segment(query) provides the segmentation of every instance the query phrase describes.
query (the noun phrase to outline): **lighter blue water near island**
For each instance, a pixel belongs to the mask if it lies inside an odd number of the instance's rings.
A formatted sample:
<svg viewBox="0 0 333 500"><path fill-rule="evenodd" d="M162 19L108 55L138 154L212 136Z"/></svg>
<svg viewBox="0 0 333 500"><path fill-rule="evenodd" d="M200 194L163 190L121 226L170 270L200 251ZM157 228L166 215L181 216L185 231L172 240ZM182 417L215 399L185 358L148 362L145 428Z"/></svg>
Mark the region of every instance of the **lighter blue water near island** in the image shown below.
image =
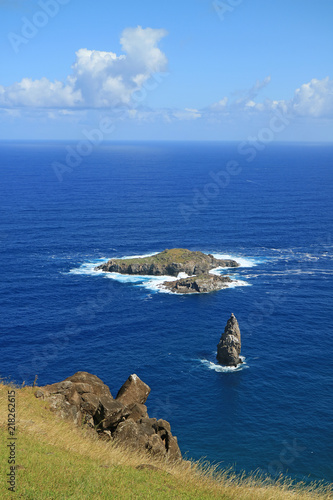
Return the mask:
<svg viewBox="0 0 333 500"><path fill-rule="evenodd" d="M95 149L59 181L51 165L55 160L64 164L67 144L75 148L76 143L20 143L0 144L1 212L1 354L0 375L21 382L31 383L37 373L39 385L59 381L79 370L93 372L109 385L113 396L131 373L137 373L152 389L147 403L150 416L169 420L183 452L195 459L203 457L239 471L261 470L275 476L281 472L297 479L333 481L332 356L332 289L333 267L332 228L333 146L312 144L286 144L268 145L252 160L237 153L237 143L109 143ZM94 273L93 266L108 258L150 254L173 246L231 256L243 265L227 273L240 285L214 293L194 296L163 293L152 278L131 279ZM216 346L231 311L236 315L241 328L244 365L236 370L226 370L215 363ZM232 159L241 166L218 186L209 173L223 171Z"/></svg>

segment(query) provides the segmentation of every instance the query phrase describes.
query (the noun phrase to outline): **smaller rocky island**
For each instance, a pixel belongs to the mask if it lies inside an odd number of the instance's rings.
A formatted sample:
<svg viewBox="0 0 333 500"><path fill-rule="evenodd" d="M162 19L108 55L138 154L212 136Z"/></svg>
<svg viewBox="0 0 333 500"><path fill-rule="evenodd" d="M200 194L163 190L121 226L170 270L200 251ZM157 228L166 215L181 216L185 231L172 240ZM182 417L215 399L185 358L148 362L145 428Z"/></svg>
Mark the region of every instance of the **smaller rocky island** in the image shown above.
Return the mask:
<svg viewBox="0 0 333 500"><path fill-rule="evenodd" d="M168 249L155 255L140 258L120 259L110 259L109 261L98 266L94 269L103 271L130 275L163 276L169 276L178 277L180 273L185 273L188 277L182 277L175 281L168 281L163 284L163 288L166 288L175 293L207 293L225 288L233 281L227 276L220 276L209 273L211 270L219 267L228 268L234 268L240 266L236 261L229 259L217 259L211 254L205 254L199 251L192 251L180 248Z"/></svg>
<svg viewBox="0 0 333 500"><path fill-rule="evenodd" d="M241 347L241 337L239 325L237 320L233 313L232 314L228 321L219 343L217 346L217 359L219 363L228 366L236 366L242 362L240 357Z"/></svg>
<svg viewBox="0 0 333 500"><path fill-rule="evenodd" d="M195 276L184 278L179 279L175 281L164 282L162 286L167 289L174 293L207 293L225 288L227 288L232 281L229 276L220 276L212 274L207 273Z"/></svg>

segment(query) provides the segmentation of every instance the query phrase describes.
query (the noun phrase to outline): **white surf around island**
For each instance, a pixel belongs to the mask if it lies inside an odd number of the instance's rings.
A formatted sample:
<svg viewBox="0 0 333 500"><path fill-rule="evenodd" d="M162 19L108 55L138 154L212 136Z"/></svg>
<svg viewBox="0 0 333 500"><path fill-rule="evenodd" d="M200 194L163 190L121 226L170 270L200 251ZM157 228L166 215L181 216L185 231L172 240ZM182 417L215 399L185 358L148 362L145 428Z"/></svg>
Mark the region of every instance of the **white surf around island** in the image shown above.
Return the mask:
<svg viewBox="0 0 333 500"><path fill-rule="evenodd" d="M142 287L150 291L175 295L194 295L192 294L182 294L173 292L164 286L164 282L176 281L177 279L189 277L185 272L179 273L177 277L165 275L160 276L144 275L134 275L122 274L114 272L107 272L100 270L96 270L97 266L111 259L109 258L101 258L89 261L82 264L76 268L70 269L69 274L96 276L102 276L108 279L112 279L122 283L130 283L135 286ZM216 258L223 259L233 259L241 265L237 268L233 268L221 267L215 268L209 271L211 274L220 275L228 274L227 269L230 273L233 281L226 286L223 290L231 289L236 287L251 286L251 284L241 279L235 270L246 267L255 267L259 262L254 259L235 256L227 254L212 253ZM141 255L128 255L120 257L112 257L118 259L125 260L133 258L143 258L153 256L160 252L152 252L152 253Z"/></svg>
<svg viewBox="0 0 333 500"><path fill-rule="evenodd" d="M227 260L229 259L234 260L238 263L239 263L241 268L249 268L254 267L261 263L261 261L257 259L253 258L247 258L242 256L226 254L212 252L211 255L213 255L216 259ZM221 267L216 269L230 269L228 268L224 268ZM202 252L205 253L209 253L207 252Z"/></svg>
<svg viewBox="0 0 333 500"><path fill-rule="evenodd" d="M240 371L249 368L245 360L246 359L244 356L240 356L242 363L236 366L227 366L221 365L216 362L213 362L206 359L199 359L200 363L205 367L216 372L227 373L231 373Z"/></svg>

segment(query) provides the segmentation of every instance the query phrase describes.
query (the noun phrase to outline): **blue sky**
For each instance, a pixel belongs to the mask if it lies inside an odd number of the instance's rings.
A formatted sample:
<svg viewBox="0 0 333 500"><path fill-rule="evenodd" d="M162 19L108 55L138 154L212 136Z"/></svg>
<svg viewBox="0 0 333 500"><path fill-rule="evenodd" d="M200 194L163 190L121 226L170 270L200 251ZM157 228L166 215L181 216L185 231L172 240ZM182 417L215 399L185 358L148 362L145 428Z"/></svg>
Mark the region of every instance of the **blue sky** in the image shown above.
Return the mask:
<svg viewBox="0 0 333 500"><path fill-rule="evenodd" d="M149 0L118 2L111 0L90 1L86 0L0 0L1 17L0 24L1 47L0 82L0 133L2 139L79 139L88 131L100 128L101 119L112 123L112 131L103 133L106 139L130 139L243 140L258 137L264 140L333 141L333 29L333 2L329 0L167 0L153 1Z"/></svg>

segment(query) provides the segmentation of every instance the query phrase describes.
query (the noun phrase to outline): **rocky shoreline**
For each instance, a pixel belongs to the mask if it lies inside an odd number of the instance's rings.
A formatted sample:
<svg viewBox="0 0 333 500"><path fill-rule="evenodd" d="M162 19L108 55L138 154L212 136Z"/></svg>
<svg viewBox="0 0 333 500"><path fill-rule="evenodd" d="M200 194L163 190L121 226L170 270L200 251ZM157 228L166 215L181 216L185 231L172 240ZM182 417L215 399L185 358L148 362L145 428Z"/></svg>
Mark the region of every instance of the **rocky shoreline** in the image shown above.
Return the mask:
<svg viewBox="0 0 333 500"><path fill-rule="evenodd" d="M177 248L164 251L152 256L147 257L124 259L111 259L107 262L96 267L95 270L106 272L112 272L129 275L164 276L170 276L179 277L180 273L185 273L187 277L178 279L175 281L168 281L163 283L162 288L166 288L175 293L206 293L219 290L228 286L233 281L227 276L218 276L210 273L211 270L221 267L226 268L226 267L233 268L240 266L236 261L229 259L217 259L211 254L205 254L201 252Z"/></svg>

